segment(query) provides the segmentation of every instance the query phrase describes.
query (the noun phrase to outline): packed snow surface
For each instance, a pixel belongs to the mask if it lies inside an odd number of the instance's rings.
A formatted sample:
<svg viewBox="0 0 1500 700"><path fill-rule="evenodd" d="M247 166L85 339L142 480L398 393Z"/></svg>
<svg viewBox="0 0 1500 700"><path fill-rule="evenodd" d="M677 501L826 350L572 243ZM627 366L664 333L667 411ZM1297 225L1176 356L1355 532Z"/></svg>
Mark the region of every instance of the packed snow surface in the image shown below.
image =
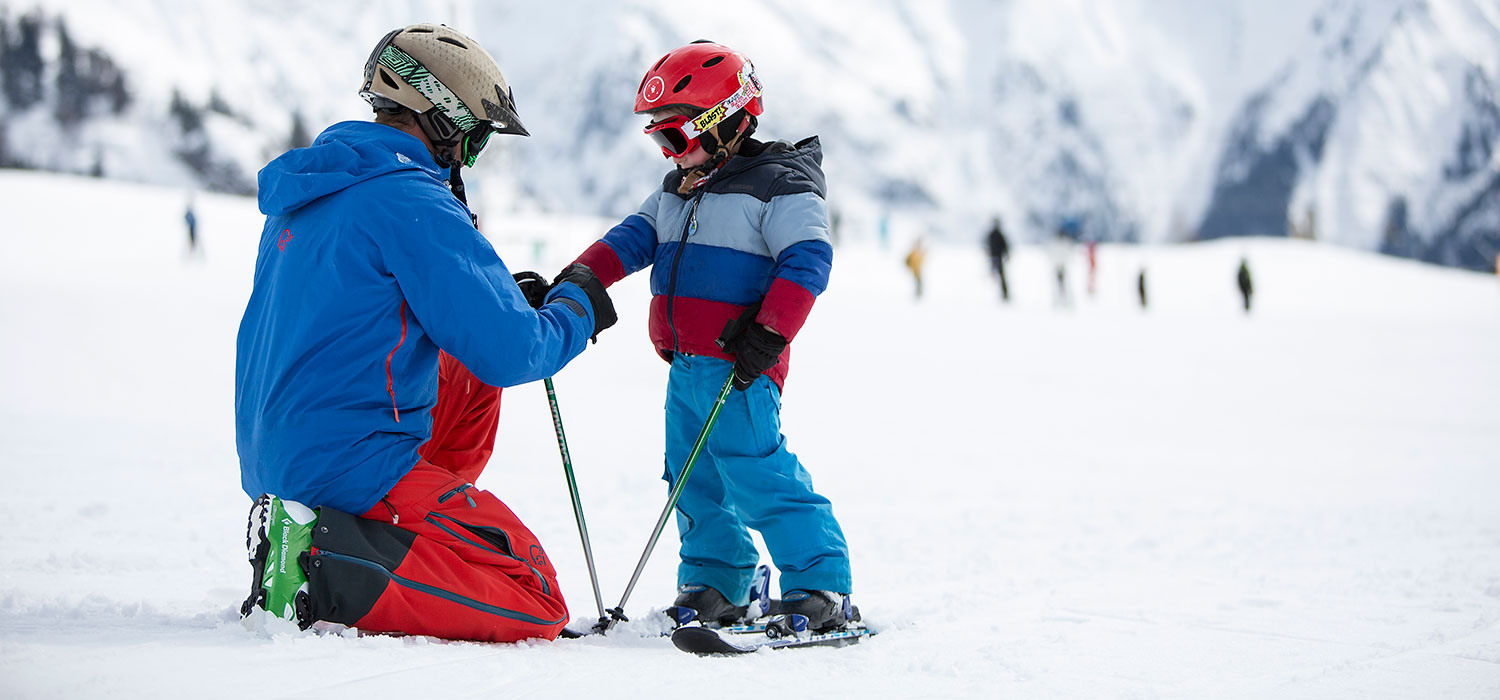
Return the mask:
<svg viewBox="0 0 1500 700"><path fill-rule="evenodd" d="M244 630L236 616L249 579L232 419L234 336L249 291L260 219L250 199L198 197L203 255L187 257L181 192L67 177L5 172L0 285L0 696L11 698L551 697L664 698L761 694L885 698L1496 698L1500 693L1500 291L1496 278L1296 241L1230 241L1174 247L1100 247L1095 296L1086 294L1086 258L1075 250L1069 272L1074 305L1055 308L1046 252L1021 246L1012 260L1013 303L1003 306L979 249L937 246L928 252L925 298L913 300L901 236L882 247L869 232L846 231L830 285L797 343L782 416L789 441L833 503L850 541L859 606L880 635L859 646L702 659L677 652L649 623L628 623L604 638L508 645L278 630L263 636ZM646 280L639 274L612 289L621 322L555 378L607 606L616 603L663 503L661 414L666 370L645 339ZM508 502L549 547L580 628L597 616L541 386L507 389L496 455L479 484ZM487 232L511 267L552 273L609 224L591 219L489 217ZM626 609L637 620L673 598L675 534L667 533ZM1233 276L1242 256L1254 271L1255 311L1242 312ZM1146 269L1150 310L1136 304L1137 271Z"/></svg>

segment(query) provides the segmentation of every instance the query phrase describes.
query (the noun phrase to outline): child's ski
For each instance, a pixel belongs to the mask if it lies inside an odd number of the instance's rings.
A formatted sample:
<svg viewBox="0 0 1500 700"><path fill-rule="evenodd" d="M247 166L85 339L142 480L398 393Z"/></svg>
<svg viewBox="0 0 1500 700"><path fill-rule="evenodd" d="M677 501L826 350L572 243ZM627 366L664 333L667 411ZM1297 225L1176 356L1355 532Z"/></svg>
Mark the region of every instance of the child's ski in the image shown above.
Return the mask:
<svg viewBox="0 0 1500 700"><path fill-rule="evenodd" d="M785 617L802 618L798 616L775 616L766 623L754 626L743 632L731 632L735 628L715 629L694 625L684 626L674 631L671 636L674 646L683 651L703 655L730 655L756 652L763 648L780 649L820 646L845 646L857 643L873 635L874 631L857 622L848 628L822 633L789 630L796 621L787 621ZM805 617L800 620L805 626Z"/></svg>

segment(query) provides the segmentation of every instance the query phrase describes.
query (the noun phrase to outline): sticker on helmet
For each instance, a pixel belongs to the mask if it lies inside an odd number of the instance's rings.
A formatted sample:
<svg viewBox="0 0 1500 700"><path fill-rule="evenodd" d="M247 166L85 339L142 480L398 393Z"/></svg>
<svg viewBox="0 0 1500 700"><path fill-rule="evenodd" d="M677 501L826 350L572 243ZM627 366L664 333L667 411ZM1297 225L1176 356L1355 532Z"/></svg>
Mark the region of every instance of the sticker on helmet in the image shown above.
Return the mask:
<svg viewBox="0 0 1500 700"><path fill-rule="evenodd" d="M705 132L721 121L727 115L727 111L725 103L721 103L711 108L692 120L691 125L700 134Z"/></svg>
<svg viewBox="0 0 1500 700"><path fill-rule="evenodd" d="M663 79L659 76L654 76L647 82L642 91L642 95L648 103L653 103L660 99L663 95L665 90Z"/></svg>
<svg viewBox="0 0 1500 700"><path fill-rule="evenodd" d="M762 88L754 73L753 65L747 61L737 75L740 87L735 93L691 120L690 125L698 134L706 132L729 115L748 105L751 101L761 95Z"/></svg>

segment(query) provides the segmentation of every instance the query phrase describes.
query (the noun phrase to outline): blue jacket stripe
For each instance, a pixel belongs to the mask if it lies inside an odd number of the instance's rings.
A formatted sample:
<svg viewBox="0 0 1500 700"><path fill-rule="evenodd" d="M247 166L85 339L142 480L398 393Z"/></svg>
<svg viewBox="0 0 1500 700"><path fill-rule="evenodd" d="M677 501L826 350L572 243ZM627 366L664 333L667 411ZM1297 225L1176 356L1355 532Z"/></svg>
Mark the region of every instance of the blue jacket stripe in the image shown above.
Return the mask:
<svg viewBox="0 0 1500 700"><path fill-rule="evenodd" d="M653 225L645 218L639 214L632 214L611 229L602 239L617 254L626 275L639 271L652 263L657 243L657 234Z"/></svg>
<svg viewBox="0 0 1500 700"><path fill-rule="evenodd" d="M833 247L825 241L811 240L794 244L784 250L779 259L774 273L776 277L798 284L816 296L820 294L826 289L831 271Z"/></svg>
<svg viewBox="0 0 1500 700"><path fill-rule="evenodd" d="M775 205L763 201L749 194L709 192L703 195L701 204L696 211L698 226L690 241L698 244L733 249L774 259L775 255L767 246L758 225L765 216L768 208ZM680 236L680 231L669 231L663 240L677 240Z"/></svg>
<svg viewBox="0 0 1500 700"><path fill-rule="evenodd" d="M800 242L811 241L830 242L826 202L813 192L776 196L768 203L760 231L772 257L780 260L783 251Z"/></svg>
<svg viewBox="0 0 1500 700"><path fill-rule="evenodd" d="M677 279L676 296L742 305L754 304L769 287L775 263L768 258L726 248L688 243L684 251ZM654 295L667 295L672 265L665 264L652 267L651 290ZM670 260L679 244L674 242L661 244L659 254Z"/></svg>

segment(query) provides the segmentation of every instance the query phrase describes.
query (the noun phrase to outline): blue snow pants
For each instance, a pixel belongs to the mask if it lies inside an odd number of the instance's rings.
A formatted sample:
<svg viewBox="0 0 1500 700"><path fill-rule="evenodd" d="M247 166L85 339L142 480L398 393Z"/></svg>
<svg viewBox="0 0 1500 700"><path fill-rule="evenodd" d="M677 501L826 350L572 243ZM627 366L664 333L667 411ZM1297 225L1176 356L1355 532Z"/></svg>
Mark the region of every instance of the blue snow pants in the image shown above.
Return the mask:
<svg viewBox="0 0 1500 700"><path fill-rule="evenodd" d="M745 391L731 390L705 448L691 472L676 507L681 546L678 584L694 583L712 586L737 605L746 605L758 554L748 529L758 530L780 575L780 590L809 589L852 593L852 579L846 541L828 500L814 492L809 474L787 448L780 424L780 390L764 375ZM676 353L670 369L666 402L665 480L674 485L733 365L722 359Z"/></svg>

